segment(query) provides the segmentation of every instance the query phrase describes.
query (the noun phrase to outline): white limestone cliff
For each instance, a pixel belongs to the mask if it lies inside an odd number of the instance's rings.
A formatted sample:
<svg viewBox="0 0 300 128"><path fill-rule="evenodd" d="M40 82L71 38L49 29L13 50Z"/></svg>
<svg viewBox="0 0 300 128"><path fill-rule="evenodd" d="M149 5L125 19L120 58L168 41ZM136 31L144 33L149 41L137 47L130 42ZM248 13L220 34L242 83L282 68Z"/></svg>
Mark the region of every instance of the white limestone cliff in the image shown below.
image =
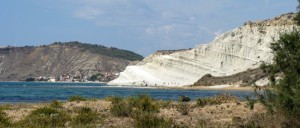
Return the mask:
<svg viewBox="0 0 300 128"><path fill-rule="evenodd" d="M191 85L206 74L210 74L214 76L225 76L235 74L250 69L259 67L260 63L263 61L269 63L271 63L273 55L269 47L271 43L279 39L279 36L284 33L290 32L298 28L292 20L295 14L290 13L279 16L273 19L261 21L244 23L244 26L236 28L218 36L210 43L197 46L194 48L189 50L169 51L163 51L155 53L144 59L143 61L136 65L126 67L125 71L122 72L118 78L108 83L110 85L125 85L172 86L178 86Z"/></svg>

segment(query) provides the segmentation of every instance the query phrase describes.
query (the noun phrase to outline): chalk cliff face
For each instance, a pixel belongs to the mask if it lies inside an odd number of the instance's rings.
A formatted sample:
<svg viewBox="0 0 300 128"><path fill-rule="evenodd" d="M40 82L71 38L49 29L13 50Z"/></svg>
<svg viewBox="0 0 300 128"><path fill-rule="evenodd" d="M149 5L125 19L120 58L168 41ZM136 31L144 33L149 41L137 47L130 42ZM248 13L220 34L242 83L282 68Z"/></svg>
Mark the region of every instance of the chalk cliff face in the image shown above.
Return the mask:
<svg viewBox="0 0 300 128"><path fill-rule="evenodd" d="M288 13L275 18L267 20L254 22L247 22L241 27L239 27L220 35L215 38L211 43L197 46L193 49L168 52L161 52L155 53L144 59L143 61L136 65L126 67L125 71L121 73L119 77L108 84L113 85L127 85L170 86L179 86L190 85L194 83L199 79L206 74L210 74L214 76L225 76L234 74L251 69L259 67L260 63L263 61L269 63L271 63L273 55L269 47L271 43L279 39L280 34L293 31L293 29L299 29L294 23L293 18L296 14Z"/></svg>

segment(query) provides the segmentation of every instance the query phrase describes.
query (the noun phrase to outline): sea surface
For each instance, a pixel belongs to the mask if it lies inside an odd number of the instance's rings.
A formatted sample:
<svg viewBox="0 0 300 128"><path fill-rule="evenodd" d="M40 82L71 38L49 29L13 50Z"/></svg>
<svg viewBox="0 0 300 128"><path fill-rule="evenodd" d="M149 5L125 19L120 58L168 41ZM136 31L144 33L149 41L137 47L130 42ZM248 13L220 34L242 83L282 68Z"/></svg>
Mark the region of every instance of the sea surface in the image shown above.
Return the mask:
<svg viewBox="0 0 300 128"><path fill-rule="evenodd" d="M94 83L67 83L29 82L0 82L0 103L25 103L48 102L54 100L54 99L63 101L67 100L69 96L79 95L88 98L104 98L110 96L119 96L123 97L134 96L141 94L147 94L156 99L169 100L177 100L179 96L184 95L188 96L192 99L199 97L205 97L217 95L223 93L229 93L237 96L241 98L245 98L247 96L253 96L253 91L225 90L194 90L172 89L155 88L147 87L137 87L107 86L106 84Z"/></svg>

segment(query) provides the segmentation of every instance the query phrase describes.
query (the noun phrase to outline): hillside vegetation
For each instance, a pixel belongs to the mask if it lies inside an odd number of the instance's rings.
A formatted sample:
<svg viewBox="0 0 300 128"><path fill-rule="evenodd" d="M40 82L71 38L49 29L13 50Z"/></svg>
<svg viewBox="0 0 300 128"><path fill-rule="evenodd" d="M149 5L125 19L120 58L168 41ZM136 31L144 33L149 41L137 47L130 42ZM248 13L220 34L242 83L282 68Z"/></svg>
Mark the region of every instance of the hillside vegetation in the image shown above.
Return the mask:
<svg viewBox="0 0 300 128"><path fill-rule="evenodd" d="M0 81L12 81L27 80L27 78L48 77L53 77L66 80L72 81L72 78L78 80L83 81L89 78L94 75L101 76L100 81L108 81L117 77L117 74L124 70L126 66L135 61L143 59L142 56L127 50L123 50L115 48L111 48L105 47L101 45L91 44L86 44L74 41L75 42L57 42L50 45L35 46L13 47L6 47L0 48Z"/></svg>
<svg viewBox="0 0 300 128"><path fill-rule="evenodd" d="M93 53L98 54L105 55L111 57L127 60L134 61L142 60L143 58L144 57L131 51L119 49L114 47L106 47L101 45L95 44L91 44L83 43L75 41L71 41L73 42L56 42L52 44L57 45L61 45L72 46L76 46L88 50Z"/></svg>

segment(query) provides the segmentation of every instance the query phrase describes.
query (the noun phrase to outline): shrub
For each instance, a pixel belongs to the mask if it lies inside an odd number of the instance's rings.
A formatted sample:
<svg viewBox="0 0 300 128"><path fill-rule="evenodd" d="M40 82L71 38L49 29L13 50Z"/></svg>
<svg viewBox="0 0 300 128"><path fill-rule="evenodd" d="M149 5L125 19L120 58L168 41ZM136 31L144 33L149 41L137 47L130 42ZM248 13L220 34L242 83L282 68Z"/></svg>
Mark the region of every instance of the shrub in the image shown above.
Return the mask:
<svg viewBox="0 0 300 128"><path fill-rule="evenodd" d="M141 112L136 114L135 114L134 118L135 122L135 127L138 128L171 128L172 126L172 121L169 119L164 119L163 117L159 117L153 113L145 112Z"/></svg>
<svg viewBox="0 0 300 128"><path fill-rule="evenodd" d="M196 101L196 105L202 107L203 107L208 104L207 101L208 98L197 98Z"/></svg>
<svg viewBox="0 0 300 128"><path fill-rule="evenodd" d="M252 99L247 96L246 98L247 102L247 106L249 106L250 110L253 110L254 108L254 104L256 103L256 99Z"/></svg>
<svg viewBox="0 0 300 128"><path fill-rule="evenodd" d="M3 108L0 108L0 127L9 127L11 124L11 120L7 117L6 113L1 109Z"/></svg>
<svg viewBox="0 0 300 128"><path fill-rule="evenodd" d="M123 98L119 97L111 97L112 106L110 110L110 111L114 116L123 117L129 117L131 115L132 111L132 106L128 105L130 104L126 102Z"/></svg>
<svg viewBox="0 0 300 128"><path fill-rule="evenodd" d="M31 114L27 116L24 120L20 121L18 125L21 127L63 127L66 122L70 120L70 118L66 113L53 108L45 107L44 108L40 108L31 112Z"/></svg>
<svg viewBox="0 0 300 128"><path fill-rule="evenodd" d="M112 102L112 106L110 110L113 115L121 117L128 117L132 114L133 110L137 111L148 112L158 112L159 110L159 106L154 99L153 99L147 95L143 94L141 95L136 96L138 97L130 97L125 99L120 97L111 97L107 99Z"/></svg>
<svg viewBox="0 0 300 128"><path fill-rule="evenodd" d="M86 101L86 98L85 98L81 96L70 96L68 99L70 102L75 101L79 102L80 101Z"/></svg>
<svg viewBox="0 0 300 128"><path fill-rule="evenodd" d="M189 102L191 100L188 96L182 95L184 96L179 96L179 97L178 101L185 102Z"/></svg>
<svg viewBox="0 0 300 128"><path fill-rule="evenodd" d="M93 122L97 120L98 118L98 117L97 113L90 108L88 107L83 107L79 109L78 114L75 118L74 121L75 124L83 124L85 125Z"/></svg>
<svg viewBox="0 0 300 128"><path fill-rule="evenodd" d="M157 104L159 108L163 108L170 107L172 103L172 101L170 100L166 101L160 100L155 102L157 103L155 104Z"/></svg>
<svg viewBox="0 0 300 128"><path fill-rule="evenodd" d="M139 111L150 112L158 112L159 110L159 106L157 105L155 100L149 96L145 94L141 94L136 97L132 97L128 98L128 100L129 104L135 108L141 110Z"/></svg>
<svg viewBox="0 0 300 128"><path fill-rule="evenodd" d="M63 108L62 103L61 103L57 100L52 100L51 105L50 103L50 107L55 108Z"/></svg>
<svg viewBox="0 0 300 128"><path fill-rule="evenodd" d="M177 107L177 111L178 111L183 115L188 115L189 113L189 108L188 104L182 103L180 103Z"/></svg>
<svg viewBox="0 0 300 128"><path fill-rule="evenodd" d="M239 102L239 99L235 96L229 95L231 94L224 93L216 96L211 97L199 98L196 99L196 105L202 107L204 107L206 105L212 105L224 103L230 103Z"/></svg>
<svg viewBox="0 0 300 128"><path fill-rule="evenodd" d="M285 116L287 123L294 127L300 127L300 68L300 32L296 31L288 34L283 34L277 42L271 44L271 48L274 54L273 62L275 62L271 65L264 66L263 68L267 69L269 76L271 87L272 88L264 90L264 94L262 95L258 93L259 99L270 111L271 113ZM281 79L276 79L276 75L280 74Z"/></svg>

